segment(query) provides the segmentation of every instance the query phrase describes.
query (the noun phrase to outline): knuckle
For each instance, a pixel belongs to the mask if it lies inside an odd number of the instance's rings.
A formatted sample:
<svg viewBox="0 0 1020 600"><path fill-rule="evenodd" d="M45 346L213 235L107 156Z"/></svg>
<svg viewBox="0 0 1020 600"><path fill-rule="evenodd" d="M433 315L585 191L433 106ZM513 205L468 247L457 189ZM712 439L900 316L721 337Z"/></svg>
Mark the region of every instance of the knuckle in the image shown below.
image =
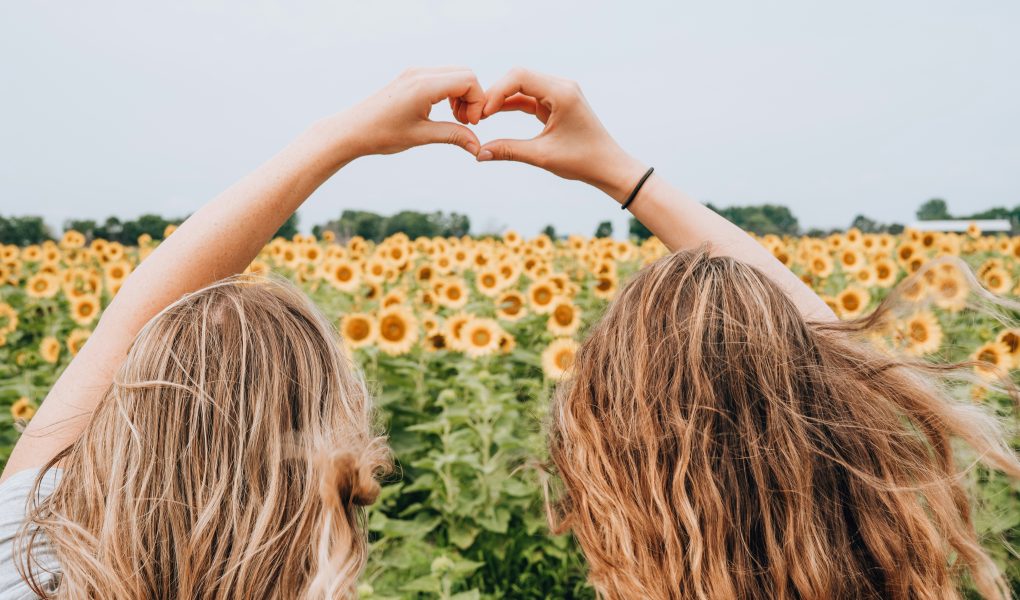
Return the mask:
<svg viewBox="0 0 1020 600"><path fill-rule="evenodd" d="M452 129L446 133L445 139L445 143L455 145L462 146L466 144L466 137L463 133L456 129Z"/></svg>

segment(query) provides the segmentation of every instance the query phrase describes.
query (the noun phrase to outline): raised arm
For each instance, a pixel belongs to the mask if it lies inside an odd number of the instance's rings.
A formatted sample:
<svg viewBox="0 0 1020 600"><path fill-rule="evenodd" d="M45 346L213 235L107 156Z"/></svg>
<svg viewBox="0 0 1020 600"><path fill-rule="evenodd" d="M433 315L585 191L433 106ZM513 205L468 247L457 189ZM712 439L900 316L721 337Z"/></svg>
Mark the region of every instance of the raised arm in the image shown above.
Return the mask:
<svg viewBox="0 0 1020 600"><path fill-rule="evenodd" d="M477 123L484 101L483 92L469 69L447 68L409 70L379 92L353 108L317 122L274 157L196 211L131 274L104 313L89 340L58 379L14 449L0 481L22 469L42 466L77 439L109 386L136 335L148 320L179 297L224 277L243 271L283 222L328 178L357 157L372 154L389 154L427 143L452 143L476 155L480 145L475 135L463 125L428 120L433 104L449 98L465 121Z"/></svg>
<svg viewBox="0 0 1020 600"><path fill-rule="evenodd" d="M529 140L494 140L483 145L477 160L513 160L538 166L564 178L583 181L598 188L622 204L648 167L630 156L615 142L595 115L575 82L520 69L514 69L488 90L482 117L486 118L500 111L518 110L534 115L546 126L539 135ZM830 320L836 317L819 297L770 253L742 230L669 184L659 171L654 171L628 209L671 250L696 247L710 241L713 254L731 256L759 268L788 293L806 318L814 320ZM455 113L463 121L467 114Z"/></svg>

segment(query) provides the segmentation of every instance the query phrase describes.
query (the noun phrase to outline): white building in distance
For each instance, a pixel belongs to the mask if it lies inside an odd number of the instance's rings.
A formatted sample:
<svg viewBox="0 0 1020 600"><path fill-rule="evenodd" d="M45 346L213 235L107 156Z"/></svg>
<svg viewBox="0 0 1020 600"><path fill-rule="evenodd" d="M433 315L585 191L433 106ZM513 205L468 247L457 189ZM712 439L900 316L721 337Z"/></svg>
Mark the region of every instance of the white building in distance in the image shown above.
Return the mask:
<svg viewBox="0 0 1020 600"><path fill-rule="evenodd" d="M934 220L916 221L910 224L909 227L921 231L957 232L961 233L966 232L971 224L975 224L983 233L1009 233L1012 228L1010 221L1005 219L973 220L960 219L962 220Z"/></svg>

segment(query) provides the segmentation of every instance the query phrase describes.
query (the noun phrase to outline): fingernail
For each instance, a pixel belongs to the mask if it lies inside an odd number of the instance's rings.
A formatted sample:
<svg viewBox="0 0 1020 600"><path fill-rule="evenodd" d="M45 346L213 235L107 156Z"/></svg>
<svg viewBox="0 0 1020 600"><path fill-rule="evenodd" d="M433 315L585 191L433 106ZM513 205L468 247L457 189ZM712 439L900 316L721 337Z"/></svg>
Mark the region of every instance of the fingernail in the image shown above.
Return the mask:
<svg viewBox="0 0 1020 600"><path fill-rule="evenodd" d="M472 154L477 155L479 151L479 146L473 142L469 142L466 146L466 150Z"/></svg>
<svg viewBox="0 0 1020 600"><path fill-rule="evenodd" d="M493 159L493 153L488 150L482 150L477 156L477 161L487 161Z"/></svg>

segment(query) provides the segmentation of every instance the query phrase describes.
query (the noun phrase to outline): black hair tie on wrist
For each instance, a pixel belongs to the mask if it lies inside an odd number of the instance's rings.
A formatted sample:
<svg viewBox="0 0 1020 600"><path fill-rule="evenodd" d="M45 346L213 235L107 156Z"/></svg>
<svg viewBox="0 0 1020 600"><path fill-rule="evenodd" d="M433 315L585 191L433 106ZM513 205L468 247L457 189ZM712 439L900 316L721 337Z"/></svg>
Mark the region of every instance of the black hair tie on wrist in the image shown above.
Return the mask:
<svg viewBox="0 0 1020 600"><path fill-rule="evenodd" d="M638 193L654 170L654 167L650 167L640 179L631 193L621 207L621 210L626 210L636 197Z"/></svg>

